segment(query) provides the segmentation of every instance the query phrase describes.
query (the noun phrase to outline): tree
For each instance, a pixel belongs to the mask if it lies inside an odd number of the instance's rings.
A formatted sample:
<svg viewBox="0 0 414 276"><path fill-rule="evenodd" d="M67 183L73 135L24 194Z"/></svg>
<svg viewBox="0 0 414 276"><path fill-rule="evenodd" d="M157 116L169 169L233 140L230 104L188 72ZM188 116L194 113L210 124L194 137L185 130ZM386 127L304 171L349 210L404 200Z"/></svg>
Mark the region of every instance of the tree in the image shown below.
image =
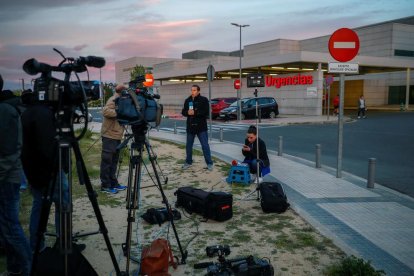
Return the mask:
<svg viewBox="0 0 414 276"><path fill-rule="evenodd" d="M143 65L137 65L131 70L130 75L130 79L131 81L135 80L137 76L141 76L147 74L147 73L151 73L151 71L146 69ZM137 86L141 88L143 87L143 84L141 83L140 82Z"/></svg>

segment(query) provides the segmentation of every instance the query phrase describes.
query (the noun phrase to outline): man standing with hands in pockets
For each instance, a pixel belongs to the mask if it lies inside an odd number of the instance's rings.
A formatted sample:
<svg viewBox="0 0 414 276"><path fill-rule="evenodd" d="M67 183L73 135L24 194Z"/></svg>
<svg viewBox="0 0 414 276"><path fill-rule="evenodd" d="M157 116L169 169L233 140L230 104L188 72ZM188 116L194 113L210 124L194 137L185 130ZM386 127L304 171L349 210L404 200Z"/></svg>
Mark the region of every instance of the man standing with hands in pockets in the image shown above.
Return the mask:
<svg viewBox="0 0 414 276"><path fill-rule="evenodd" d="M193 85L191 88L191 95L185 101L184 106L182 110L182 115L187 117L186 129L187 133L186 148L186 157L185 162L182 167L182 169L186 169L192 166L192 150L194 142L195 136L197 136L200 142L207 167L209 171L213 171L213 162L211 156L210 148L208 142L207 123L207 119L209 116L209 102L207 98L200 95L200 87L197 85Z"/></svg>

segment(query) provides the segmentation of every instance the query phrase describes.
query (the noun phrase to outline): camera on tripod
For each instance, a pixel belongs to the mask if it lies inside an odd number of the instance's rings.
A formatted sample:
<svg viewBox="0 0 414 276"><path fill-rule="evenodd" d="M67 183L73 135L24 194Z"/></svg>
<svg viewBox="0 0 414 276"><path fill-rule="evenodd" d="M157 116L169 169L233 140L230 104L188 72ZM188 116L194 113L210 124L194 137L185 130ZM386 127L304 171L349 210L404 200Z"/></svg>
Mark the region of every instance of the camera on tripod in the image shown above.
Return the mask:
<svg viewBox="0 0 414 276"><path fill-rule="evenodd" d="M228 256L230 253L230 247L227 245L217 245L206 247L207 256L211 257L217 254L218 258L218 262L216 263L212 262L200 263L194 265L194 269L200 269L207 268L207 276L228 276L232 275L241 276L274 276L274 269L268 260L264 259L260 259L251 255L247 257L243 257L232 259L225 259L224 255Z"/></svg>
<svg viewBox="0 0 414 276"><path fill-rule="evenodd" d="M156 127L160 124L163 111L163 106L155 100L161 97L157 94L152 94L149 92L147 87L143 87L142 83L146 81L145 76L141 75L136 77L135 79L129 82L129 88L121 93L120 97L115 100L117 119L120 125L142 126L154 122Z"/></svg>
<svg viewBox="0 0 414 276"><path fill-rule="evenodd" d="M53 50L57 52L64 58L57 66L53 66L38 61L34 58L27 60L23 65L23 70L30 75L34 75L41 73L40 77L35 79L33 95L32 100L47 104L52 106L63 105L80 105L90 100L95 100L99 99L100 95L99 85L93 81L80 81L80 78L76 81L69 81L73 71L75 74L87 71L87 66L98 68L105 66L105 59L101 57L91 56L75 58L70 57L66 58L61 52L56 49ZM56 78L52 77L52 72L61 72L65 74L64 80L60 80Z"/></svg>

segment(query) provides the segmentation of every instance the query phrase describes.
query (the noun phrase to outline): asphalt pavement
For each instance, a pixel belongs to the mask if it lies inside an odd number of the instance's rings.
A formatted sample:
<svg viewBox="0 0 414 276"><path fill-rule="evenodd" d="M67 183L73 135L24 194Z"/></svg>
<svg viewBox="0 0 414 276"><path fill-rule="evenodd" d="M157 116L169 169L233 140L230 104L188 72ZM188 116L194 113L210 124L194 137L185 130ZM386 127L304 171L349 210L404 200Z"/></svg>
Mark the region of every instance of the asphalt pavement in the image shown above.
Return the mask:
<svg viewBox="0 0 414 276"><path fill-rule="evenodd" d="M315 163L302 159L284 154L280 157L276 151L269 151L271 173L264 177L264 181L275 181L283 184L291 207L321 233L332 240L338 246L348 254L354 255L370 261L375 268L384 270L387 275L414 275L414 199L405 195L375 183L373 188L367 188L367 180L342 171L342 178L336 178L336 170L328 167L316 168ZM241 143L235 143L213 139L210 143L212 155L226 162L230 162L235 159L242 160ZM328 122L326 116L287 116L271 122L267 121L260 124L325 123L333 123L338 119L332 116ZM160 131L154 129L149 132L150 137L154 137L185 144L185 134ZM100 131L100 123L92 123L89 127L96 131ZM200 148L197 138L194 146ZM254 183L250 189L255 190Z"/></svg>

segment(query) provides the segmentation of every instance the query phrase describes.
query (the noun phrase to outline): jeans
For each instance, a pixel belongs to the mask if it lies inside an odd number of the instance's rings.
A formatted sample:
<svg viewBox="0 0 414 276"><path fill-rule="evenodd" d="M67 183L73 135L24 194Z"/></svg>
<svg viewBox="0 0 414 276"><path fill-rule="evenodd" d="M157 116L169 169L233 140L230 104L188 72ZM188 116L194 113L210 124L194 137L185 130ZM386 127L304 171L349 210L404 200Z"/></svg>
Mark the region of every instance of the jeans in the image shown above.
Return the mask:
<svg viewBox="0 0 414 276"><path fill-rule="evenodd" d="M257 159L246 159L242 162L245 163L247 163L249 166L250 173L255 174L257 174ZM261 176L261 172L264 166L263 162L261 161L259 161L259 176Z"/></svg>
<svg viewBox="0 0 414 276"><path fill-rule="evenodd" d="M37 188L32 188L32 195L33 199L30 220L29 233L30 231L30 246L32 251L34 252L36 244L38 237L37 233L39 225L41 215L42 207L42 201L44 190ZM60 218L59 213L60 211L58 182L56 182L54 191L52 195L52 200L55 204L55 225L57 236L60 223ZM69 200L68 181L66 176L62 171L62 177L63 201L62 199L63 208L66 209ZM44 236L42 236L40 240L40 245L39 249L41 250L45 247Z"/></svg>
<svg viewBox="0 0 414 276"><path fill-rule="evenodd" d="M116 172L119 159L119 150L117 150L117 146L119 145L121 141L109 138L102 137L102 152L101 159L100 174L101 184L102 188L111 188L118 186L119 184L116 177Z"/></svg>
<svg viewBox="0 0 414 276"><path fill-rule="evenodd" d="M31 252L28 241L25 236L19 220L20 185L19 183L2 182L4 183L0 183L0 237L5 248L7 259L7 271L13 273L20 273L23 275L29 275L31 264Z"/></svg>
<svg viewBox="0 0 414 276"><path fill-rule="evenodd" d="M362 113L362 116L365 116L365 108L359 108L358 111L358 118Z"/></svg>
<svg viewBox="0 0 414 276"><path fill-rule="evenodd" d="M187 131L186 152L186 158L185 162L188 164L192 164L193 160L192 159L192 150L194 142L195 136L197 136L200 142L206 164L209 165L213 164L213 162L211 158L211 154L210 149L208 142L208 136L207 131L204 131L196 134L188 133Z"/></svg>

